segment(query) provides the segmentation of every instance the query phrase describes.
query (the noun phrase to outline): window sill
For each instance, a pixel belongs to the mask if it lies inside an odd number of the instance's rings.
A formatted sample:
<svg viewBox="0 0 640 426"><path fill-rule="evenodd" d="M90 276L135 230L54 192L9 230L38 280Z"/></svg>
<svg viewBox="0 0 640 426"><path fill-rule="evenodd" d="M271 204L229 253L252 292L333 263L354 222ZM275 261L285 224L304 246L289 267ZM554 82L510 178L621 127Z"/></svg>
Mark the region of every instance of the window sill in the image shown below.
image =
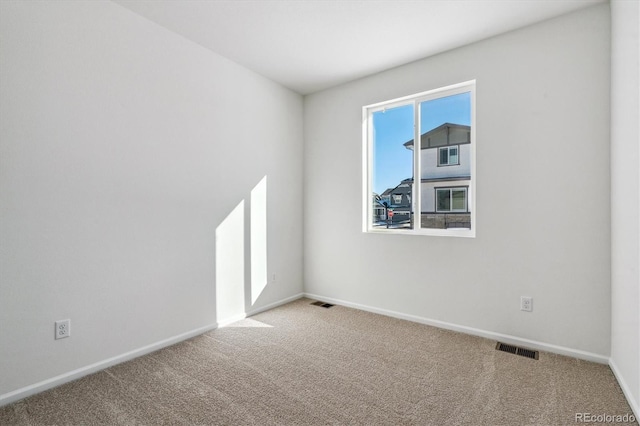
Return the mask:
<svg viewBox="0 0 640 426"><path fill-rule="evenodd" d="M369 234L392 234L396 235L429 236L451 237L474 238L476 237L474 229L457 229L453 228L445 229L422 229L418 230L400 229L394 229L369 229L362 232Z"/></svg>

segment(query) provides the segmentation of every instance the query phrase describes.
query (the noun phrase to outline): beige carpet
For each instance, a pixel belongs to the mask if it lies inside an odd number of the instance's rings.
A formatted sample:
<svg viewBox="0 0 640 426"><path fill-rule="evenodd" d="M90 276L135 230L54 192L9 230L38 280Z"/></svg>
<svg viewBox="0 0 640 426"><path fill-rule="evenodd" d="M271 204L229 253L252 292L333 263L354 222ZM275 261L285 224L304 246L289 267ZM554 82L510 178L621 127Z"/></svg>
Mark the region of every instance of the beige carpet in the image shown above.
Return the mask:
<svg viewBox="0 0 640 426"><path fill-rule="evenodd" d="M289 304L48 391L0 409L0 424L71 424L75 425L116 424L298 425L319 424L407 425L575 425L575 413L622 415L632 413L608 366L545 353L538 361L494 350L496 342L338 306L327 309L311 305L307 298Z"/></svg>

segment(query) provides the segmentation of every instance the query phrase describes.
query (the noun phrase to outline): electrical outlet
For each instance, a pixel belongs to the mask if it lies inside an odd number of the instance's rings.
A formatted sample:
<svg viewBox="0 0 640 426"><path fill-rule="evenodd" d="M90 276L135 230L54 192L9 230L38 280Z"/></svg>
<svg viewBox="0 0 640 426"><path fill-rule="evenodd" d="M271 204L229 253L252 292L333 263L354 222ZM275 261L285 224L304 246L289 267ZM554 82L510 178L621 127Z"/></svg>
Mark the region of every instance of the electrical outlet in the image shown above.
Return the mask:
<svg viewBox="0 0 640 426"><path fill-rule="evenodd" d="M522 311L532 312L533 299L534 298L525 296L521 296L521 300L520 309Z"/></svg>
<svg viewBox="0 0 640 426"><path fill-rule="evenodd" d="M55 322L55 339L59 339L66 338L70 336L70 319L65 319L67 320L60 320Z"/></svg>

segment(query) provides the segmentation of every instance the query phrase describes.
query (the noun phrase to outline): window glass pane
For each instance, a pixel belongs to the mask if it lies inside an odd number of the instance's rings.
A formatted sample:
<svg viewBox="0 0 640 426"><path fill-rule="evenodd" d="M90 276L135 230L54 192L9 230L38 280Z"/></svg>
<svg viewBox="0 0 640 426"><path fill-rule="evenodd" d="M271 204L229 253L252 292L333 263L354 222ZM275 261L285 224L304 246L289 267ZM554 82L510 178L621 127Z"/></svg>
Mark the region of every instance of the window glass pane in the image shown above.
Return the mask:
<svg viewBox="0 0 640 426"><path fill-rule="evenodd" d="M420 194L421 228L449 229L465 227L470 228L471 216L468 204L466 190L453 187L470 187L473 179L471 175L471 117L472 113L471 91L424 101L419 103L419 130L421 137L420 168L421 172Z"/></svg>
<svg viewBox="0 0 640 426"><path fill-rule="evenodd" d="M444 149L440 149L440 164L443 165L447 165L448 163L448 151L445 147Z"/></svg>
<svg viewBox="0 0 640 426"><path fill-rule="evenodd" d="M443 190L439 189L438 191L437 189L437 210L440 211L449 211L450 209L450 192L447 188L447 190Z"/></svg>
<svg viewBox="0 0 640 426"><path fill-rule="evenodd" d="M453 165L458 164L458 151L457 147L451 147L449 150L449 163L447 164Z"/></svg>
<svg viewBox="0 0 640 426"><path fill-rule="evenodd" d="M411 104L372 113L373 136L372 140L373 168L371 175L373 191L372 200L374 204L372 222L373 229L411 229L412 207L410 201L413 182L413 146L404 146L408 142L413 140L414 126L414 104Z"/></svg>
<svg viewBox="0 0 640 426"><path fill-rule="evenodd" d="M456 189L452 190L452 210L458 210L458 211L467 209L466 208L466 200L465 202L466 195L466 191L464 190L454 190Z"/></svg>

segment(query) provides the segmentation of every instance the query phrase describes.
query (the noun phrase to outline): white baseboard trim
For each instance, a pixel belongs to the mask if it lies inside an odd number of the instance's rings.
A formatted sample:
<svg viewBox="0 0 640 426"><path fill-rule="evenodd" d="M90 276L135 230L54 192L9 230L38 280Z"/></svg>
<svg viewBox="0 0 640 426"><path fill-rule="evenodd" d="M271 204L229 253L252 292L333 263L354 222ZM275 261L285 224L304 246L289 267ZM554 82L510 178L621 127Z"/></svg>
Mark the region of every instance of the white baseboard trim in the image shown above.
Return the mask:
<svg viewBox="0 0 640 426"><path fill-rule="evenodd" d="M267 311L277 307L294 301L304 297L304 293L299 293L289 297L273 303L257 308L251 309L247 312L246 317L249 317L265 311Z"/></svg>
<svg viewBox="0 0 640 426"><path fill-rule="evenodd" d="M4 406L30 396L72 381L115 365L147 354L172 345L247 317L276 307L285 304L303 297L302 293L301 293L265 306L250 310L247 313L177 335L163 340L107 359L42 381L7 393L0 395L0 407Z"/></svg>
<svg viewBox="0 0 640 426"><path fill-rule="evenodd" d="M72 381L115 365L158 350L217 328L215 323L184 333L163 340L98 362L54 377L19 389L11 392L0 395L0 407L30 396Z"/></svg>
<svg viewBox="0 0 640 426"><path fill-rule="evenodd" d="M306 293L301 293L276 302L251 310L244 314L196 329L128 352L57 376L11 392L0 395L0 407L107 368L114 365L139 357L231 323L294 301L303 297L320 300L361 310L441 328L527 347L609 365L632 409L636 418L640 418L640 410L637 403L633 399L628 387L618 370L614 361L605 356L574 349L544 343L445 322L373 307L338 299Z"/></svg>
<svg viewBox="0 0 640 426"><path fill-rule="evenodd" d="M609 360L609 366L611 369L626 398L626 399L630 406L636 419L640 419L640 407L637 401L635 401L628 385L624 379L617 366L614 360L611 357Z"/></svg>
<svg viewBox="0 0 640 426"><path fill-rule="evenodd" d="M307 293L303 296L310 298L324 301L339 305L396 318L432 326L440 328L500 341L504 343L535 349L603 364L609 364L609 357L602 355L579 350L518 337L470 327L398 312L333 298Z"/></svg>
<svg viewBox="0 0 640 426"><path fill-rule="evenodd" d="M231 324L251 316L277 307L291 302L301 298L305 295L302 293L297 294L289 297L275 302L258 308L250 309L246 312L242 314L235 315L231 317L220 320L218 320L218 327L222 328Z"/></svg>

